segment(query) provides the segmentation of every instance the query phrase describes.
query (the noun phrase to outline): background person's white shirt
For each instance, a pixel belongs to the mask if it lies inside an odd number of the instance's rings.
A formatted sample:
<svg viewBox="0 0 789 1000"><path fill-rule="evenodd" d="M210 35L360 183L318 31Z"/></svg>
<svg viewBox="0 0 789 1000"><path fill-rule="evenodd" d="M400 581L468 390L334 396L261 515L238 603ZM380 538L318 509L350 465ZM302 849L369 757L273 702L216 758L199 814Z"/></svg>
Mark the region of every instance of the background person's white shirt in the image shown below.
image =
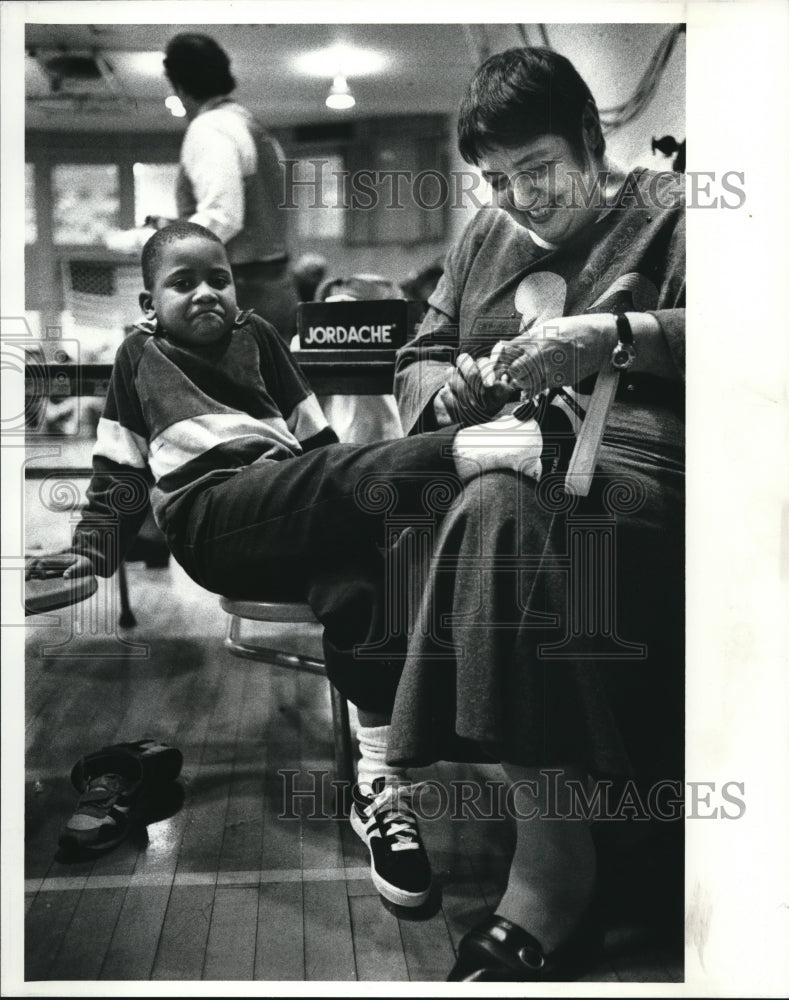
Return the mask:
<svg viewBox="0 0 789 1000"><path fill-rule="evenodd" d="M223 97L215 97L206 102L188 127L182 144L180 156L181 164L191 183L197 206L196 211L188 220L208 228L225 244L242 230L244 219L244 177L257 171L257 153L254 140L247 125L247 112L242 106Z"/></svg>

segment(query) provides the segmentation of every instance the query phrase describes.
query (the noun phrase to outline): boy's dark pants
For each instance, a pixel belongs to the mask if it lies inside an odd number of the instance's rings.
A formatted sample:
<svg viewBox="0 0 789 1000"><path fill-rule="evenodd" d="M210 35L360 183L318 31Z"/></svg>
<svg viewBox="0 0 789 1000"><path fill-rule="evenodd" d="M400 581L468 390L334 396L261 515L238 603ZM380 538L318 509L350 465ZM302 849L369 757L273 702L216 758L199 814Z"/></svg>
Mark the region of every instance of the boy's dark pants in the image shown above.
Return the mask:
<svg viewBox="0 0 789 1000"><path fill-rule="evenodd" d="M425 764L437 759L466 759L484 746L493 758L529 765L561 766L573 761L590 773L656 774L661 778L681 773L683 690L683 482L680 468L604 448L592 493L566 512L564 493L553 503L550 475L540 483L501 469L461 486L450 451L455 428L373 445L331 445L299 458L251 466L200 495L170 541L175 557L202 587L232 597L308 601L323 625L328 676L359 709L392 714L391 761ZM608 509L624 488L623 513L613 518ZM549 652L558 642L564 652L557 658Z"/></svg>
<svg viewBox="0 0 789 1000"><path fill-rule="evenodd" d="M324 645L328 674L338 689L358 707L374 712L390 712L405 655L405 630L392 630L385 554L400 530L416 523L435 523L443 506L430 503L432 495L458 494L460 487L450 450L456 427L442 431L371 445L330 445L290 460L257 463L201 493L168 533L168 544L181 565L203 588L230 597L267 600L307 600L324 627ZM354 656L355 647L374 647L373 659Z"/></svg>

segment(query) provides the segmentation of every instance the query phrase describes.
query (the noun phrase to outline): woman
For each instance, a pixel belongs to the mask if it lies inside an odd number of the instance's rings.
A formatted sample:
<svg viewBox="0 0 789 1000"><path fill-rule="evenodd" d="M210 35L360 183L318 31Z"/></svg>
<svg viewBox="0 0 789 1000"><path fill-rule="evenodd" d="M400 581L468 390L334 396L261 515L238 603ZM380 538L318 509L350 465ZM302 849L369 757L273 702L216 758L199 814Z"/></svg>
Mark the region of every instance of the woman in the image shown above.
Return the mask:
<svg viewBox="0 0 789 1000"><path fill-rule="evenodd" d="M413 633L393 717L388 759L405 765L445 758L497 759L518 796L517 841L507 888L494 916L464 937L450 980L535 980L573 977L600 934L593 917L597 878L595 850L588 823L554 816L569 815L590 778L681 779L683 758L684 212L679 177L639 170L626 174L608 161L594 97L569 60L548 49L521 48L491 56L478 70L460 107L459 148L465 160L478 166L496 194L496 204L478 212L451 253L417 338L399 352L395 391L407 434L453 425L506 426L509 413L538 412L544 435L541 480L488 470L442 518L434 540L428 587ZM598 371L611 368L612 349L623 339L617 364L624 365L589 496L574 496L563 488L566 457Z"/></svg>

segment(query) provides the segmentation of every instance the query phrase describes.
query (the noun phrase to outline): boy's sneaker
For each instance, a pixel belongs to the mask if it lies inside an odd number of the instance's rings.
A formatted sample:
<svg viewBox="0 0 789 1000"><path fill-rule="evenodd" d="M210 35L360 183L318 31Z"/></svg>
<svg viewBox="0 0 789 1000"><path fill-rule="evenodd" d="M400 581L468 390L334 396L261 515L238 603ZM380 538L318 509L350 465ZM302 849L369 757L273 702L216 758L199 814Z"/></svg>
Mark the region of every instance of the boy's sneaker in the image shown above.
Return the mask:
<svg viewBox="0 0 789 1000"><path fill-rule="evenodd" d="M149 738L131 742L119 743L104 747L100 750L86 755L75 763L71 772L71 782L78 792L84 791L89 781L96 776L117 770L119 758L125 759L130 756L136 760L141 770L142 781L148 788L167 784L175 780L180 773L183 762L183 756L180 750L153 738Z"/></svg>
<svg viewBox="0 0 789 1000"><path fill-rule="evenodd" d="M123 841L130 831L136 799L140 786L140 778L131 774L109 773L90 778L81 796L76 810L69 820L59 839L59 846L68 853L97 852L108 850Z"/></svg>
<svg viewBox="0 0 789 1000"><path fill-rule="evenodd" d="M369 848L373 883L383 897L395 904L406 907L421 906L429 897L431 885L431 870L410 804L410 788L406 785L385 785L384 779L380 778L373 783L373 795L363 795L357 785L354 791L354 801L350 814L351 827Z"/></svg>

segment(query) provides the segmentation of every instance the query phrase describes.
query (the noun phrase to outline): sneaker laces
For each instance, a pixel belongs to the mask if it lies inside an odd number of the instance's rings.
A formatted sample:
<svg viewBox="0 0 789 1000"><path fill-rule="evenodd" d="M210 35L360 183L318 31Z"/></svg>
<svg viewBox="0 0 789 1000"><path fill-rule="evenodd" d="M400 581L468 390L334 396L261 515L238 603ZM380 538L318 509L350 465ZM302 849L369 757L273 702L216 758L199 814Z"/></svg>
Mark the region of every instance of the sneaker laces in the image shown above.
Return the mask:
<svg viewBox="0 0 789 1000"><path fill-rule="evenodd" d="M371 804L367 808L369 815L376 817L384 828L384 832L390 841L392 851L419 850L421 846L414 816L410 807L410 788L394 785L389 785L373 796Z"/></svg>
<svg viewBox="0 0 789 1000"><path fill-rule="evenodd" d="M121 794L127 789L129 782L121 776L117 774L105 774L89 780L86 793L111 794Z"/></svg>
<svg viewBox="0 0 789 1000"><path fill-rule="evenodd" d="M94 804L111 805L129 791L129 781L117 774L105 774L90 780L85 791L80 798L79 805Z"/></svg>

